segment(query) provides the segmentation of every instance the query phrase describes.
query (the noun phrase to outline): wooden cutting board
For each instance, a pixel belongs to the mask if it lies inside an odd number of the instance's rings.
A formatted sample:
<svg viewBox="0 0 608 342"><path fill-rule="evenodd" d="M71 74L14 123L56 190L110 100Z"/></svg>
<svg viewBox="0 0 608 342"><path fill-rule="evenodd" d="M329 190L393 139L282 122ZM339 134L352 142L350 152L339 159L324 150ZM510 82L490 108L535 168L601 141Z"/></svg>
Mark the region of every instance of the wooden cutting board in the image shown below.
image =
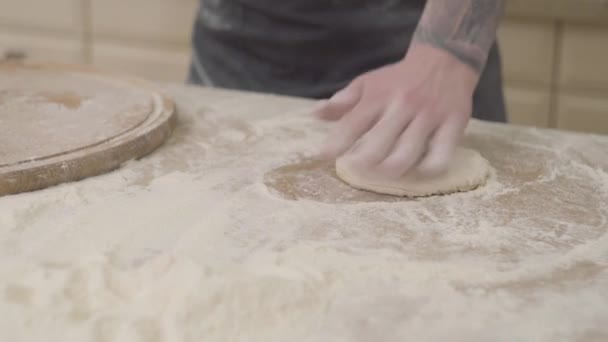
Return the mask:
<svg viewBox="0 0 608 342"><path fill-rule="evenodd" d="M173 102L154 89L151 85L143 81L107 75L82 67L59 65L26 65L10 63L0 63L0 196L41 189L66 182L75 181L114 170L127 160L136 159L149 154L161 145L170 136L176 117Z"/></svg>

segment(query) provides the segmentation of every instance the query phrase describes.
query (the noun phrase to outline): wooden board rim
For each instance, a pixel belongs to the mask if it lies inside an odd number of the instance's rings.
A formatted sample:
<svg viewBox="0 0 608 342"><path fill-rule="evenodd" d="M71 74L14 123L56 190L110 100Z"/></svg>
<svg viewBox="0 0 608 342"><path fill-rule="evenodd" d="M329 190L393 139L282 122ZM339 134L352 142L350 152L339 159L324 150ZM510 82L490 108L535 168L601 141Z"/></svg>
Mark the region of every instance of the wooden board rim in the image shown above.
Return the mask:
<svg viewBox="0 0 608 342"><path fill-rule="evenodd" d="M156 89L151 83L140 79L101 74L93 68L60 64L30 64L16 66L28 68L50 68L55 71L63 71L88 73L95 77L107 77L143 88L149 91L154 104L154 110L141 124L117 136L84 149L76 149L68 153L36 159L30 162L20 162L0 168L0 196L9 195L38 190L103 174L117 169L127 161L142 158L159 148L170 136L177 121L177 115L174 102Z"/></svg>

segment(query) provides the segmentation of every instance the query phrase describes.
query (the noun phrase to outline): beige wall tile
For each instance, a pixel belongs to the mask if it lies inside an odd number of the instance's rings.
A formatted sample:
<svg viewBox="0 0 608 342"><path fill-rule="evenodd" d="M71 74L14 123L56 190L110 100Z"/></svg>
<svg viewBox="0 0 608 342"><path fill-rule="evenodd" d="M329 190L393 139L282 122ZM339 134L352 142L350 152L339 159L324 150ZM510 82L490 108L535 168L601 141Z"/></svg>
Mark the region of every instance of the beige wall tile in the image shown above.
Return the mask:
<svg viewBox="0 0 608 342"><path fill-rule="evenodd" d="M521 20L510 20L504 21L499 30L498 38L502 53L505 79L511 82L520 82L529 83L533 85L545 85L550 84L552 77L552 70L553 64L555 32L553 22L541 21L536 22Z"/></svg>
<svg viewBox="0 0 608 342"><path fill-rule="evenodd" d="M0 33L0 59L4 59L9 55L22 54L26 56L26 61L39 62L79 63L84 63L84 46L82 41L78 37L68 38L62 36L46 35L36 34L36 35L13 32L8 32L5 30Z"/></svg>
<svg viewBox="0 0 608 342"><path fill-rule="evenodd" d="M505 93L506 103L510 123L521 125L544 127L549 127L550 98L551 100L549 88L530 88L511 86L505 86Z"/></svg>
<svg viewBox="0 0 608 342"><path fill-rule="evenodd" d="M93 47L92 60L95 67L115 73L123 74L127 76L135 76L144 78L155 81L172 82L183 83L186 79L190 59L190 50L186 48L182 49L171 49L154 46L139 46L127 45L119 41L97 41Z"/></svg>
<svg viewBox="0 0 608 342"><path fill-rule="evenodd" d="M564 29L561 53L560 86L569 89L592 90L608 90L608 26L600 27L594 27L570 25L566 25Z"/></svg>
<svg viewBox="0 0 608 342"><path fill-rule="evenodd" d="M608 97L598 97L564 94L559 96L558 100L557 119L557 124L558 128L570 130L597 133L608 134Z"/></svg>
<svg viewBox="0 0 608 342"><path fill-rule="evenodd" d="M186 45L190 43L191 30L198 6L198 0L91 0L92 18L92 28L94 36L114 38L126 38L174 43Z"/></svg>
<svg viewBox="0 0 608 342"><path fill-rule="evenodd" d="M508 0L506 3L506 11L508 16L542 18L568 21L605 23L608 19L608 8L606 0Z"/></svg>
<svg viewBox="0 0 608 342"><path fill-rule="evenodd" d="M10 26L23 27L61 31L80 32L83 28L84 17L83 4L83 0L0 0L0 24Z"/></svg>

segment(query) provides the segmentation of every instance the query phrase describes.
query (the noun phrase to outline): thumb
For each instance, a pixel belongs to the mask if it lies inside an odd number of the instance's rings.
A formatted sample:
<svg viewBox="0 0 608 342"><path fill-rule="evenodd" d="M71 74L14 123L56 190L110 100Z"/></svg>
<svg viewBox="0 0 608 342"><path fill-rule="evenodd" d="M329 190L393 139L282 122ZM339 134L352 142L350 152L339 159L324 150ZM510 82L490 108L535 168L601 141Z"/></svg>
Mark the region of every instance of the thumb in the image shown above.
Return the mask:
<svg viewBox="0 0 608 342"><path fill-rule="evenodd" d="M362 90L361 82L355 81L350 84L350 85L334 94L330 99L321 101L317 105L313 111L313 115L320 119L330 121L336 121L340 119L358 103L361 96Z"/></svg>

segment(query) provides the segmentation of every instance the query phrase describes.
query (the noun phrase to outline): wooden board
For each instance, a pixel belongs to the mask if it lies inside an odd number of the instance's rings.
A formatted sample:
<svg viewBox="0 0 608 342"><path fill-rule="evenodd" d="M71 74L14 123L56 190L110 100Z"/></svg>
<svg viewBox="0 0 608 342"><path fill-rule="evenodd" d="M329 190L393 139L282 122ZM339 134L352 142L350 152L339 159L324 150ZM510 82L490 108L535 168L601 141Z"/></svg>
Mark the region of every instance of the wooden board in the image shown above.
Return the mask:
<svg viewBox="0 0 608 342"><path fill-rule="evenodd" d="M108 172L119 167L125 161L142 157L157 149L170 136L176 116L173 102L155 90L147 82L101 74L91 69L81 67L57 65L23 65L3 63L0 67L0 196L35 190Z"/></svg>

